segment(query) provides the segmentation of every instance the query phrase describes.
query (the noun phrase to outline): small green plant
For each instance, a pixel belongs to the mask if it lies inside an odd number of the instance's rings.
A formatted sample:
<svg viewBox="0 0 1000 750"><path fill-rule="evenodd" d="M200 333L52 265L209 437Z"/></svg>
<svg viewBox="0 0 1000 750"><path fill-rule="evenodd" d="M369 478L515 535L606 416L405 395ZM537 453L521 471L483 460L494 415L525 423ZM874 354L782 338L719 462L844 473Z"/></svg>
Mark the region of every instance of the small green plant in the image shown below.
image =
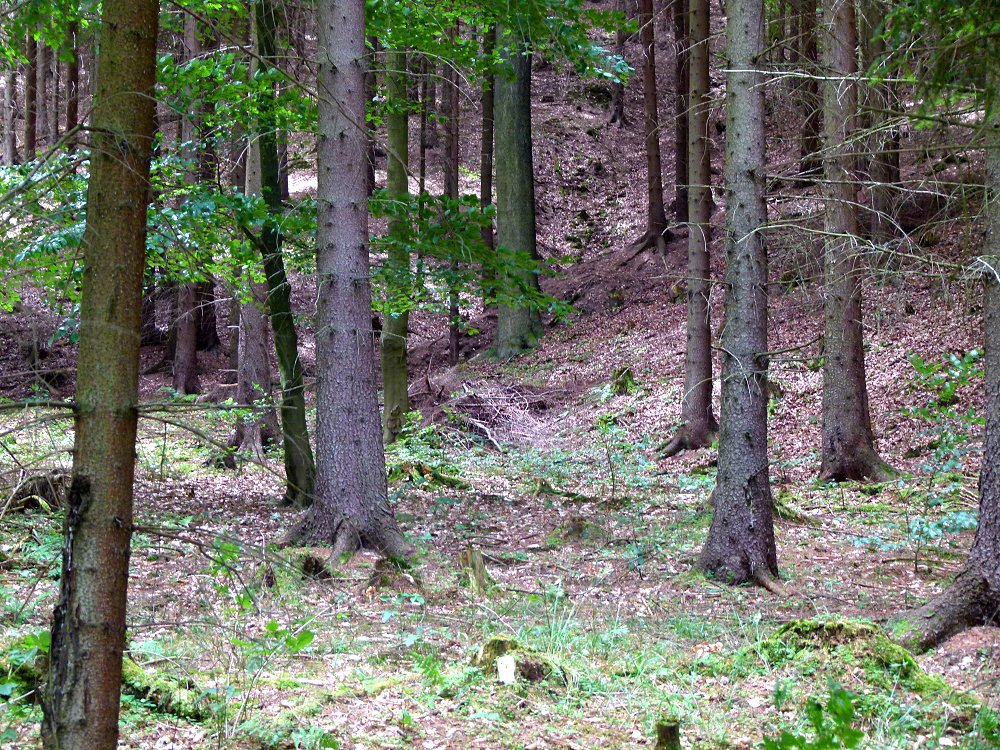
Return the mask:
<svg viewBox="0 0 1000 750"><path fill-rule="evenodd" d="M627 430L619 424L619 415L614 413L605 413L598 416L594 423L606 466L610 485L609 501L613 502L618 500L618 490L620 486L630 485L642 488L649 485L649 480L645 475L645 471L651 464L642 453L647 446L645 440L634 441L629 435Z"/></svg>
<svg viewBox="0 0 1000 750"><path fill-rule="evenodd" d="M816 698L809 698L805 708L805 717L811 728L812 739L805 734L796 734L785 730L776 738L765 738L763 744L765 750L849 750L858 746L864 736L862 732L854 727L855 715L854 696L835 683L831 683L829 698L825 707ZM775 691L775 704L779 707L784 702L786 686L782 685Z"/></svg>

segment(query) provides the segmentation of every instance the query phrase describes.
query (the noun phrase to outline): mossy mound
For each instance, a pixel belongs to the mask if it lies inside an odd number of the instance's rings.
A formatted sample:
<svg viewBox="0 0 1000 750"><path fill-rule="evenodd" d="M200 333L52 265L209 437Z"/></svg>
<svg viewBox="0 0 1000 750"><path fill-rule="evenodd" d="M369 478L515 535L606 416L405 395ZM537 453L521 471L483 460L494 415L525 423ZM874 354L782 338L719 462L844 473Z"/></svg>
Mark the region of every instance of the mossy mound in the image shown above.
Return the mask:
<svg viewBox="0 0 1000 750"><path fill-rule="evenodd" d="M788 622L768 637L739 651L737 661L763 660L771 670L786 671L817 685L829 679L849 686L859 695L858 713L884 717L897 714L900 721L922 725L935 724L950 730L977 731L989 742L1000 742L1000 725L996 714L973 696L953 689L944 680L925 671L909 651L891 640L879 626L869 621L848 619L809 619Z"/></svg>
<svg viewBox="0 0 1000 750"><path fill-rule="evenodd" d="M515 659L517 676L530 683L545 682L558 685L564 685L568 682L565 670L548 657L524 647L515 639L505 636L494 636L481 647L472 663L494 678L497 672L497 659L509 655Z"/></svg>

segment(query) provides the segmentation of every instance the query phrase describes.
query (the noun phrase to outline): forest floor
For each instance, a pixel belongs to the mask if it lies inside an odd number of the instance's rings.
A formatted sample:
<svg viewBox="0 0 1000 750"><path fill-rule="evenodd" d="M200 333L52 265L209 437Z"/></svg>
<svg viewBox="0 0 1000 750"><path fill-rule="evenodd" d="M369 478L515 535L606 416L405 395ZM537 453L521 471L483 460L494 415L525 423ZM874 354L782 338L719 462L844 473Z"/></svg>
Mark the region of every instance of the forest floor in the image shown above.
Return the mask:
<svg viewBox="0 0 1000 750"><path fill-rule="evenodd" d="M869 626L926 600L959 569L971 542L981 426L964 415L982 404L981 383L955 362L980 345L980 298L955 270L974 250L980 226L966 218L968 190L983 171L973 151L946 164L926 155L955 134L908 133L907 198L927 223L894 253L871 253L866 302L868 384L878 449L902 473L898 482L827 486L817 481L821 396L820 203L811 189L777 190L771 205L771 333L774 391L769 422L779 563L787 597L705 579L695 564L710 521L714 452L711 448L664 461L657 452L680 418L686 313L682 295L687 230L678 226L665 257L628 248L643 231L645 191L638 80L628 86L629 128L607 125L607 88L547 66L537 71L535 125L541 248L558 273L543 283L549 294L574 303L574 315L548 326L538 350L508 363L484 358L493 322L474 308L461 366L444 366L444 319L423 313L413 319L413 398L424 414L388 452L391 493L400 524L419 550L411 570L390 569L367 553L302 574L303 553L274 547L296 512L279 507L281 460L270 453L229 472L215 461L233 426L225 411L174 402L200 434L164 422L147 409L141 427L129 615L129 663L142 666L123 697L122 748L570 748L653 747L656 722L677 718L685 748L750 748L786 729L814 736L808 706L813 697L825 706L835 684L851 692L864 748L998 747L1000 696L1000 628L976 628L915 661ZM25 691L41 653L58 586L61 522L50 507L3 512L0 532L0 746L36 748L39 708ZM22 311L0 318L0 387L7 398L72 392L73 348L48 342L60 319L28 293ZM73 431L64 414L33 409L0 413L1 484L13 487L27 474L68 466ZM769 149L775 174L794 171L791 97L773 96ZM522 670L513 685L499 683L492 661L476 663L481 647L498 637L517 639ZM482 553L489 578L478 592L459 562L469 549ZM296 276L296 304L307 316L315 293L307 276ZM146 401L164 400L165 376L149 375L141 383ZM721 278L722 209L716 213L713 274ZM219 351L200 361L208 388L222 365ZM832 702L824 727L841 729L853 720ZM957 386L954 404L919 412L951 385ZM475 133L463 146L465 165L477 165ZM666 95L669 57L664 44L660 71ZM309 373L315 365L309 336L302 349ZM34 376L41 358L59 378ZM713 321L721 321L721 292L712 299ZM308 192L311 177L302 173L293 184ZM914 368L913 355L943 368ZM478 175L469 167L466 188L474 191ZM143 362L155 363L161 351L148 348Z"/></svg>

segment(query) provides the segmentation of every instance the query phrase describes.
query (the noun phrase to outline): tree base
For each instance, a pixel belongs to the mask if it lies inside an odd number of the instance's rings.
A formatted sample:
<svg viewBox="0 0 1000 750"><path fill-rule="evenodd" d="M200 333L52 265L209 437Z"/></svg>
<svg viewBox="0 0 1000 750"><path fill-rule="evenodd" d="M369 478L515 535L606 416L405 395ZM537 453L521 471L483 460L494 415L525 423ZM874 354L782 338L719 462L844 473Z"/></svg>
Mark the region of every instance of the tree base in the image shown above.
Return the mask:
<svg viewBox="0 0 1000 750"><path fill-rule="evenodd" d="M889 481L898 476L898 472L881 458L872 448L865 448L854 451L843 451L843 455L834 457L824 456L820 472L820 478L824 481L831 482L857 481L884 482Z"/></svg>
<svg viewBox="0 0 1000 750"><path fill-rule="evenodd" d="M895 639L905 647L917 653L925 652L966 629L1000 621L1000 591L993 589L984 575L974 567L969 567L959 574L949 587L925 605L909 612L890 624L890 631Z"/></svg>
<svg viewBox="0 0 1000 750"><path fill-rule="evenodd" d="M662 458L671 458L687 450L695 450L710 447L718 436L718 426L714 425L705 430L699 430L691 429L689 425L684 425L678 429L674 436L658 451Z"/></svg>
<svg viewBox="0 0 1000 750"><path fill-rule="evenodd" d="M651 249L662 254L666 255L668 242L673 239L675 235L671 230L666 228L662 230L654 229L649 229L639 238L629 246L629 250L634 254Z"/></svg>
<svg viewBox="0 0 1000 750"><path fill-rule="evenodd" d="M371 549L379 554L394 560L407 561L415 552L414 547L408 543L393 522L378 525L374 530L362 531L353 520L342 514L333 518L319 517L317 511L319 506L314 504L286 534L280 542L281 546L330 547L336 557L349 558L361 548Z"/></svg>

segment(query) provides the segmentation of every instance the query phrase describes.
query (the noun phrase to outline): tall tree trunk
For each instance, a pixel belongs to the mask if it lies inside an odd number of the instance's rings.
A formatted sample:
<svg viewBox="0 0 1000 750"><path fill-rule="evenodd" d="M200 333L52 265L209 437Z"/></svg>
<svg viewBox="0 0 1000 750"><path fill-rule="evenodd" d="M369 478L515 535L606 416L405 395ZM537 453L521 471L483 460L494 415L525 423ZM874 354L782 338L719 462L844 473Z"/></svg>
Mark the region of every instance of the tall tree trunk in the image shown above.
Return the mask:
<svg viewBox="0 0 1000 750"><path fill-rule="evenodd" d="M3 90L3 109L2 113L3 123L2 159L0 163L6 165L14 165L17 161L16 134L14 120L14 105L16 72L11 70L0 73L0 84Z"/></svg>
<svg viewBox="0 0 1000 750"><path fill-rule="evenodd" d="M774 590L778 573L767 450L767 256L762 227L766 224L763 76L760 69L765 49L764 0L729 0L726 47L730 60L726 94L727 124L725 175L727 196L725 332L723 336L721 422L717 482L712 496L713 520L698 564L717 579L732 584L753 582Z"/></svg>
<svg viewBox="0 0 1000 750"><path fill-rule="evenodd" d="M147 200L153 121L158 5L155 0L104 0L100 36L100 77L94 102L91 170L83 247L84 258L72 480L65 512L63 557L59 599L53 619L48 682L43 701L42 739L46 750L78 748L113 750L117 747L122 660L126 629L126 609L137 418L141 291L145 261Z"/></svg>
<svg viewBox="0 0 1000 750"><path fill-rule="evenodd" d="M400 532L388 501L385 463L377 399L368 256L368 231L364 78L366 60L364 0L321 0L318 4L318 88L326 94L319 99L317 218L317 427L316 498L288 539L330 545L339 553L350 553L363 544L391 557L406 558L412 551Z"/></svg>
<svg viewBox="0 0 1000 750"><path fill-rule="evenodd" d="M265 222L261 235L261 252L268 290L267 302L275 344L282 395L280 411L286 479L285 504L304 507L312 503L315 479L315 464L310 442L306 418L304 378L291 302L291 288L288 281L281 249L280 220L282 211L278 145L275 137L271 108L273 100L264 106L258 125L262 173L262 191L271 221ZM276 67L275 31L276 25L272 0L258 0L256 7L258 34L263 64Z"/></svg>
<svg viewBox="0 0 1000 750"><path fill-rule="evenodd" d="M689 15L690 42L689 53L690 67L688 125L689 205L687 304L687 339L685 369L685 385L681 414L682 426L663 452L669 456L684 450L705 447L711 444L718 428L712 409L712 364L710 302L711 288L709 250L712 238L711 216L714 202L711 193L709 118L710 106L709 48L710 14L709 0L691 0Z"/></svg>
<svg viewBox="0 0 1000 750"><path fill-rule="evenodd" d="M79 24L74 21L70 23L68 31L69 57L67 64L66 89L66 130L69 135L69 140L66 147L71 151L75 149L78 138L73 131L79 126L79 76L80 70L77 38L79 31Z"/></svg>
<svg viewBox="0 0 1000 750"><path fill-rule="evenodd" d="M537 260L535 197L531 129L531 56L526 49L526 41L515 34L505 55L506 63L495 78L495 130L498 244L504 248L526 254L529 258ZM509 277L502 285L494 352L497 357L507 359L532 348L542 332L540 313L530 305L517 303L516 286L538 289L538 276L532 270L518 271L518 278Z"/></svg>
<svg viewBox="0 0 1000 750"><path fill-rule="evenodd" d="M51 51L44 41L39 41L37 45L37 65L36 112L36 134L39 144L52 145L49 130L49 93L51 85Z"/></svg>
<svg viewBox="0 0 1000 750"><path fill-rule="evenodd" d="M428 62L426 57L421 57L420 66L421 75L420 84L420 99L419 150L418 179L418 192L421 196L425 193L427 165L427 154L430 135L430 116L432 105L430 85L429 80L430 76Z"/></svg>
<svg viewBox="0 0 1000 750"><path fill-rule="evenodd" d="M173 361L173 388L180 396L198 393L199 387L197 354L198 346L199 314L198 282L187 282L178 284L175 332L175 345ZM188 165L185 180L192 185L197 179L197 175L190 165L196 158L194 141L197 136L196 122L198 118L197 112L184 112L181 117L180 136L183 160ZM185 59L190 61L198 54L200 47L197 31L198 20L192 14L186 14L184 21L184 37Z"/></svg>
<svg viewBox="0 0 1000 750"><path fill-rule="evenodd" d="M664 206L659 125L652 0L639 0L640 39L643 52L643 90L645 147L647 167L647 226L645 234L635 243L635 247L652 247L664 253L669 236Z"/></svg>
<svg viewBox="0 0 1000 750"><path fill-rule="evenodd" d="M483 210L493 204L494 138L494 75L490 73L485 76L481 101L482 107L480 167L480 205ZM487 306L495 305L495 272L486 268L483 275L483 296ZM483 55L487 60L492 57L496 44L496 27L491 25L484 35L483 46ZM495 251L494 223L490 222L488 226L484 226L481 231L481 239L491 254Z"/></svg>
<svg viewBox="0 0 1000 750"><path fill-rule="evenodd" d="M820 136L821 116L817 59L817 0L797 0L799 13L800 31L799 40L800 50L798 56L800 64L805 74L799 93L802 111L802 128L800 134L800 170L803 175L817 175L821 170L820 151L821 147Z"/></svg>
<svg viewBox="0 0 1000 750"><path fill-rule="evenodd" d="M59 139L59 119L61 98L60 93L60 64L59 55L56 49L50 48L49 56L50 64L49 80L50 84L48 106L47 134L50 144L55 145Z"/></svg>
<svg viewBox="0 0 1000 750"><path fill-rule="evenodd" d="M443 97L443 108L445 145L443 163L445 196L454 202L459 199L459 148L460 94L458 69L452 64L446 64ZM459 295L456 282L452 281L449 285L449 365L458 365L461 333L461 322L459 304ZM449 31L449 38L454 45L459 30L455 25ZM457 276L458 268L458 260L451 261L453 275Z"/></svg>
<svg viewBox="0 0 1000 750"><path fill-rule="evenodd" d="M230 445L247 454L258 457L262 455L263 447L276 441L280 432L272 399L272 381L269 354L271 339L265 308L267 292L265 284L246 278L250 299L239 304L237 339L237 380L236 403L252 408L250 416L238 420ZM252 134L247 146L246 178L244 192L247 196L262 195L261 144ZM256 44L256 50L259 60L260 46Z"/></svg>
<svg viewBox="0 0 1000 750"><path fill-rule="evenodd" d="M988 223L983 255L978 261L984 285L983 318L985 345L985 411L986 421L979 485L980 500L978 524L974 543L965 567L946 589L921 608L905 613L892 629L909 648L916 650L927 650L966 628L1000 622L1000 114L994 114L985 134L987 152L986 201ZM994 76L993 86L1000 82L1000 76Z"/></svg>
<svg viewBox="0 0 1000 750"><path fill-rule="evenodd" d="M24 100L25 104L24 129L24 157L27 162L35 158L37 149L37 100L38 78L38 44L29 32L26 49L27 63L25 78Z"/></svg>
<svg viewBox="0 0 1000 750"><path fill-rule="evenodd" d="M853 0L831 0L824 6L823 84L824 106L824 187L825 209L824 272L825 312L823 390L823 436L821 476L827 480L886 479L892 472L875 452L869 409L864 360L862 314L862 287L863 263L859 253L857 218L857 185L854 174L857 95L856 26Z"/></svg>
<svg viewBox="0 0 1000 750"><path fill-rule="evenodd" d="M408 308L393 310L391 304L386 310L381 336L381 367L384 397L383 426L383 439L386 444L392 443L399 437L406 415L409 411L408 390L408 363L407 352L409 313ZM409 103L407 99L407 71L405 51L389 50L386 57L386 96L391 105L386 116L388 137L387 180L388 199L405 204L409 202L408 170L409 126ZM412 285L410 278L410 256L406 250L394 249L389 259L391 266L389 277L392 281L388 294L389 300L409 299ZM404 241L408 230L408 221L395 217L389 224L390 236Z"/></svg>
<svg viewBox="0 0 1000 750"><path fill-rule="evenodd" d="M625 107L625 86L623 81L618 80L612 83L612 91L610 105L610 123L617 124L621 129L629 125ZM625 0L616 0L615 11L622 16L616 27L614 53L619 59L624 60L626 34L624 28L628 21Z"/></svg>
<svg viewBox="0 0 1000 750"><path fill-rule="evenodd" d="M672 0L672 11L675 59L674 72L675 154L675 195L672 205L677 221L683 223L688 221L688 145L689 57L688 0Z"/></svg>

